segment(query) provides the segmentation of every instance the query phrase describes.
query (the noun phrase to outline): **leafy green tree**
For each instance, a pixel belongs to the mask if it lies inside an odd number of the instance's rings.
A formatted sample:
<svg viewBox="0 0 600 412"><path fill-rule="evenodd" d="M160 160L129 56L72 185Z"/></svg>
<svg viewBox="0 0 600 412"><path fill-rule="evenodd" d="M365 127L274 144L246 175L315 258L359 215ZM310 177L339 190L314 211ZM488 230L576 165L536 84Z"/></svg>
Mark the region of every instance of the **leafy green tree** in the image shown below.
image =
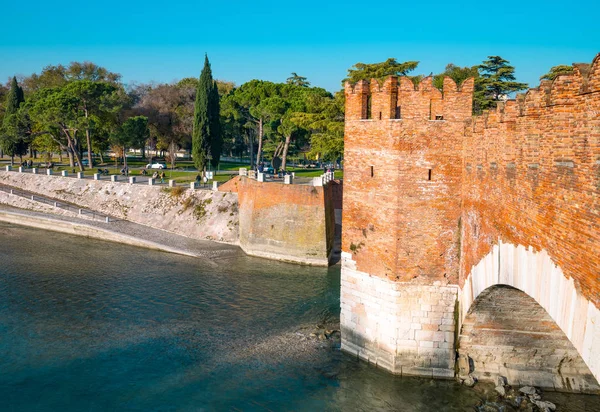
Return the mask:
<svg viewBox="0 0 600 412"><path fill-rule="evenodd" d="M219 124L220 120L218 91L212 76L211 68L207 55L205 57L204 67L199 78L194 111L194 119L192 137L192 154L196 167L201 171L205 170L213 151L212 146L220 146L221 137ZM219 160L217 157L216 161L217 165Z"/></svg>
<svg viewBox="0 0 600 412"><path fill-rule="evenodd" d="M433 79L433 86L441 90L443 89L443 80L445 76L452 78L457 85L461 85L465 80L472 77L477 79L479 76L479 71L477 66L469 67L462 67L449 63L443 72L434 76Z"/></svg>
<svg viewBox="0 0 600 412"><path fill-rule="evenodd" d="M484 110L496 107L497 102L510 94L527 88L528 84L516 82L514 74L515 68L509 64L510 62L498 56L488 56L488 60L485 60L481 65L477 66L479 72L479 76L475 81L474 106L474 112L479 113Z"/></svg>
<svg viewBox="0 0 600 412"><path fill-rule="evenodd" d="M292 72L290 77L286 79L286 83L289 84L301 87L308 87L310 86L310 82L308 82L306 77L300 76L296 73Z"/></svg>
<svg viewBox="0 0 600 412"><path fill-rule="evenodd" d="M553 67L552 67L549 72L545 74L540 77L540 80L553 80L560 75L565 75L572 74L574 71L574 67L569 65L558 65Z"/></svg>
<svg viewBox="0 0 600 412"><path fill-rule="evenodd" d="M129 148L141 148L150 137L150 132L148 126L148 118L144 116L136 116L126 119L116 130L111 136L110 140L113 145L118 146L123 154L123 163L124 167L127 167L127 160L126 153Z"/></svg>
<svg viewBox="0 0 600 412"><path fill-rule="evenodd" d="M80 105L79 99L74 95L63 88L55 88L53 89L42 89L34 96L32 104L27 108L27 112L32 122L34 130L34 134L38 135L43 134L49 134L59 141L61 145L67 148L67 152L69 156L70 166L73 167L76 159L80 171L84 171L80 156L80 151L79 138L78 134L81 122L79 109Z"/></svg>
<svg viewBox="0 0 600 412"><path fill-rule="evenodd" d="M404 76L415 69L419 63L418 61L411 61L400 63L395 58L388 58L386 61L378 63L367 64L363 63L357 63L348 70L348 75L342 82L343 85L347 80L351 83L355 83L361 80L365 80L369 81L372 79L382 80L391 75L396 76Z"/></svg>
<svg viewBox="0 0 600 412"><path fill-rule="evenodd" d="M95 81L84 79L70 82L63 88L63 92L72 96L78 103L77 117L78 117L79 128L85 132L89 168L93 166L92 149L92 129L101 128L103 123L116 121L115 116L122 106L124 95L119 95L118 89L115 85L101 81Z"/></svg>
<svg viewBox="0 0 600 412"><path fill-rule="evenodd" d="M13 77L8 94L6 96L5 110L0 137L0 147L3 152L11 156L11 164L14 164L14 156L21 156L26 153L27 145L24 138L24 132L18 114L21 105L24 101L23 89L19 86L15 76Z"/></svg>

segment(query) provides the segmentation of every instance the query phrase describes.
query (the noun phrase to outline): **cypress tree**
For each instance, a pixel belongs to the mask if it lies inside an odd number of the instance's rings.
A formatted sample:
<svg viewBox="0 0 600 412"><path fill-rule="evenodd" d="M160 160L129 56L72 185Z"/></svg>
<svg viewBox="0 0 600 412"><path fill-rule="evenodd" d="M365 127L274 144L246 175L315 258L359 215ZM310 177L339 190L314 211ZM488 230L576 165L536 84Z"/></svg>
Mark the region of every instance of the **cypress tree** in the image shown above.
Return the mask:
<svg viewBox="0 0 600 412"><path fill-rule="evenodd" d="M212 131L213 131L211 139L211 163L214 169L218 166L222 149L223 143L221 130L220 115L220 109L218 87L215 81L211 92L211 112L215 114L212 117Z"/></svg>
<svg viewBox="0 0 600 412"><path fill-rule="evenodd" d="M216 84L213 79L210 64L207 56L205 55L204 67L199 78L195 104L193 129L192 136L192 154L195 165L200 172L205 170L209 160L209 156L215 156L214 151L218 147L218 152L212 162L214 164L218 164L218 158L220 154L220 147L219 143L221 139L220 132L219 104L218 93L216 93Z"/></svg>
<svg viewBox="0 0 600 412"><path fill-rule="evenodd" d="M5 109L5 116L16 114L18 110L21 103L24 102L23 90L19 86L17 82L16 77L13 77L7 97Z"/></svg>
<svg viewBox="0 0 600 412"><path fill-rule="evenodd" d="M2 125L2 132L0 136L0 146L3 152L11 156L11 163L14 163L14 155L23 155L26 151L26 145L23 139L19 134L19 123L17 115L20 104L24 102L23 90L19 86L15 77L13 77L9 91L6 98L5 114Z"/></svg>

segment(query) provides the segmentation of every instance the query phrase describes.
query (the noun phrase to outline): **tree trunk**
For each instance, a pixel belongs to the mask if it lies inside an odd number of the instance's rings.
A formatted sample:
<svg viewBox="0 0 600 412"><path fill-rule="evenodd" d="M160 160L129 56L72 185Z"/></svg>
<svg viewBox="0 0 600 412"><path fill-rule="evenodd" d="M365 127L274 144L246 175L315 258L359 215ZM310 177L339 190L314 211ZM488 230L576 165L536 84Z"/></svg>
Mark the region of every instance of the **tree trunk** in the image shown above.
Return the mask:
<svg viewBox="0 0 600 412"><path fill-rule="evenodd" d="M70 147L67 147L67 154L69 158L69 164L71 168L74 168L74 159L73 152Z"/></svg>
<svg viewBox="0 0 600 412"><path fill-rule="evenodd" d="M14 155L11 155L11 166L14 166Z"/></svg>
<svg viewBox="0 0 600 412"><path fill-rule="evenodd" d="M287 156L291 139L291 134L287 136L286 136L284 145L283 149L282 158L282 170L286 171L286 166Z"/></svg>
<svg viewBox="0 0 600 412"><path fill-rule="evenodd" d="M103 154L101 150L99 153L101 163L104 163Z"/></svg>
<svg viewBox="0 0 600 412"><path fill-rule="evenodd" d="M67 139L68 146L69 146L79 166L80 171L84 172L84 169L81 161L81 157L76 139L72 137L69 131L66 127L63 127L63 131ZM74 163L73 162L70 167L74 167ZM69 159L71 160L72 163L73 159Z"/></svg>
<svg viewBox="0 0 600 412"><path fill-rule="evenodd" d="M259 133L258 140L257 161L257 166L261 163L262 159L262 146L263 140L262 142L263 136L263 118L259 119Z"/></svg>
<svg viewBox="0 0 600 412"><path fill-rule="evenodd" d="M59 162L62 163L63 161L63 155L62 148L61 148L58 153L59 157Z"/></svg>
<svg viewBox="0 0 600 412"><path fill-rule="evenodd" d="M251 132L248 132L250 150L250 168L253 169L255 164L254 161L255 160L254 153L254 140Z"/></svg>
<svg viewBox="0 0 600 412"><path fill-rule="evenodd" d="M89 128L86 128L86 137L88 157L88 167L92 169L93 164L92 155L91 134ZM86 112L86 116L87 118L87 114Z"/></svg>

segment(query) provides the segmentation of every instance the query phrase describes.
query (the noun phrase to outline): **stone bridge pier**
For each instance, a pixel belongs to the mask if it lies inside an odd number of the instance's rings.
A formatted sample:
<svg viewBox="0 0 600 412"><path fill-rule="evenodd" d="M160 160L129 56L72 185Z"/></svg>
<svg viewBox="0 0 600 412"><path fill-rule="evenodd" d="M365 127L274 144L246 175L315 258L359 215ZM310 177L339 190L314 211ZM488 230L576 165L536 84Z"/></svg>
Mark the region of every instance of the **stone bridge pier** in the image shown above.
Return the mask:
<svg viewBox="0 0 600 412"><path fill-rule="evenodd" d="M500 375L513 385L526 384L566 391L600 393L600 140L600 53L591 64L574 64L571 74L558 76L480 116L472 116L473 78L459 85L445 77L442 91L434 87L430 76L415 85L410 79L393 77L345 85L346 107L341 292L342 350L397 374L447 378L472 376L480 380L494 381Z"/></svg>

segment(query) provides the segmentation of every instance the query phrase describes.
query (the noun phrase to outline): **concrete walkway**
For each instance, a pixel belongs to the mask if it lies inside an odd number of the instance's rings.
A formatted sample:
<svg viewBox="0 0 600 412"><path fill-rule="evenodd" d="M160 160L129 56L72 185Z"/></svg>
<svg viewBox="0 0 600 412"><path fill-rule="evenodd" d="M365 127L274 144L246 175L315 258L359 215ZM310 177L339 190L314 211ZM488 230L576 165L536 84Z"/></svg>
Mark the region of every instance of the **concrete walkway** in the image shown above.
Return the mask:
<svg viewBox="0 0 600 412"><path fill-rule="evenodd" d="M110 223L44 213L12 207L5 204L0 204L0 220L5 222L78 235L116 242L195 257L204 259L212 266L219 266L213 259L226 257L243 256L243 251L237 246L219 243L211 241L193 239L123 220L111 221Z"/></svg>

